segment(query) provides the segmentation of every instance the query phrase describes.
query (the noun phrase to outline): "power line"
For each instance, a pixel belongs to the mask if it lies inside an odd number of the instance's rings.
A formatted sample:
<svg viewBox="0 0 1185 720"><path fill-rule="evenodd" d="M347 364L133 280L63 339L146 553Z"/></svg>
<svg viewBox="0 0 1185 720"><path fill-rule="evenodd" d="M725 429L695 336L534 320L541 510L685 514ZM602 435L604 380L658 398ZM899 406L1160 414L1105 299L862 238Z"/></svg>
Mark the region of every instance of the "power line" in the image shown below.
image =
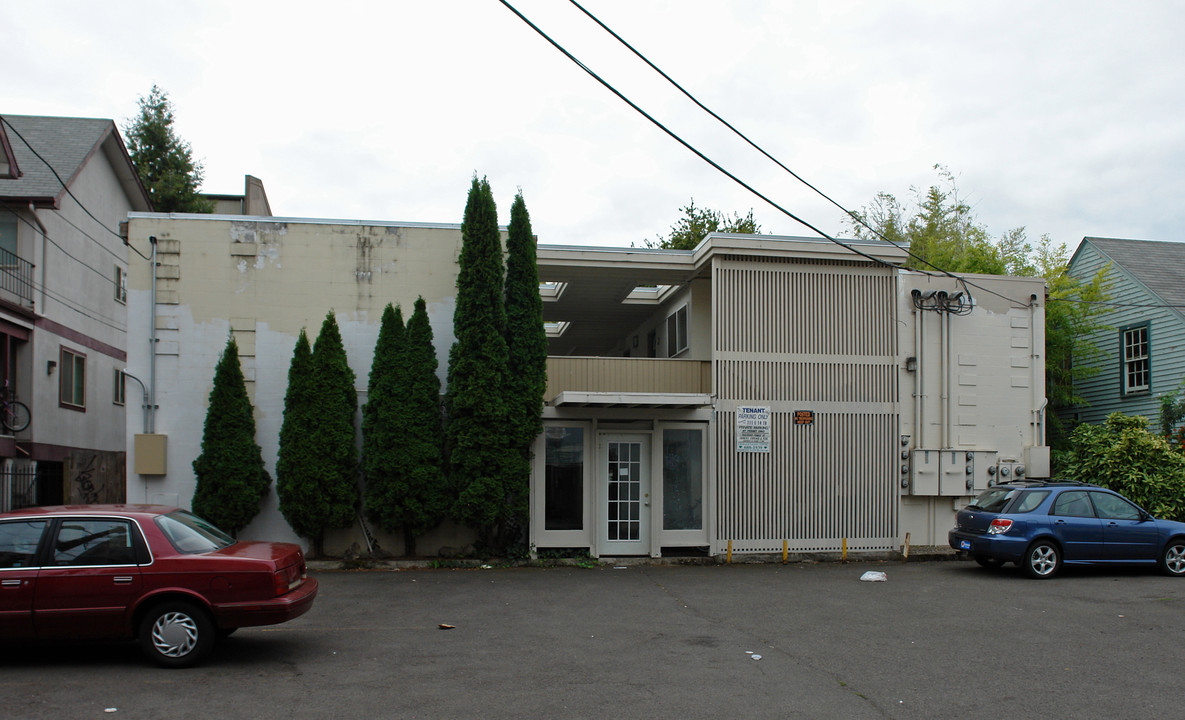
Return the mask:
<svg viewBox="0 0 1185 720"><path fill-rule="evenodd" d="M65 191L78 205L82 210L106 231L118 239L126 246L146 260L151 260L129 243L123 236L107 227L105 223L94 215L74 194L56 170L6 118L0 115L0 121L10 129L25 145L51 172ZM88 234L82 233L95 242L101 244Z"/></svg>
<svg viewBox="0 0 1185 720"><path fill-rule="evenodd" d="M930 267L941 274L956 280L966 287L973 287L1012 303L1024 306L1029 304L1006 296L991 289L970 281L938 266L911 251L909 247L900 245L866 222L860 215L849 210L795 172L754 142L735 127L705 105L624 39L575 0L569 0L572 4L622 44L694 103L783 170L845 213L850 218L862 225L883 241L903 251L909 256ZM847 248L852 249L792 215L786 213L799 222L815 231L823 237ZM736 181L778 209L785 213L786 211L738 180ZM602 80L601 82L637 110L636 106ZM573 57L544 35L550 42L575 61ZM716 166L732 179L737 180L730 174ZM698 155L698 151L683 143ZM514 8L510 9L523 18ZM924 270L917 271L930 274ZM534 29L534 25L527 21Z"/></svg>
<svg viewBox="0 0 1185 720"><path fill-rule="evenodd" d="M579 67L653 124L714 168L779 211L825 239L877 264L895 268L898 266L868 254L832 237L825 232L781 206L727 170L686 141L637 105L578 59L543 31L506 0L499 0L503 5Z"/></svg>
<svg viewBox="0 0 1185 720"><path fill-rule="evenodd" d="M105 273L95 268L72 254L64 248L47 233L42 233L47 241L68 257L101 277L106 281L114 285L116 281ZM41 229L12 209L10 208L4 208L22 222L41 233Z"/></svg>

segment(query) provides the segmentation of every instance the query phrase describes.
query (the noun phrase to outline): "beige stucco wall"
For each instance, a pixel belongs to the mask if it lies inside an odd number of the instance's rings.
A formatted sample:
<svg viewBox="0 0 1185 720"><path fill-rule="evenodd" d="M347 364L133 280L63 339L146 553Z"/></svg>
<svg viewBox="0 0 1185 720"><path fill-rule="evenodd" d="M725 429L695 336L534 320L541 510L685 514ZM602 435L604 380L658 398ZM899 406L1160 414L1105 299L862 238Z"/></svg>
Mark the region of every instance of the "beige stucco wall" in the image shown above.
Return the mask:
<svg viewBox="0 0 1185 720"><path fill-rule="evenodd" d="M459 226L190 215L132 214L130 221L130 243L148 255L151 251L150 235L156 238L160 268L158 280L155 432L168 435L167 476L135 475L134 448L128 447L129 500L189 505L194 487L192 461L197 457L214 369L230 332L235 334L249 393L256 411L257 437L266 464L273 477L289 367L298 333L304 327L313 343L327 313L332 311L339 326L362 406L382 312L387 302L401 305L407 319L418 296L426 300L440 364L438 374L445 376L455 302L456 262L462 244ZM129 291L129 371L150 383L149 346L152 279L146 262L132 268ZM259 515L240 537L297 540L279 512L274 491L266 497ZM362 535L354 530L328 535L326 552L339 552ZM464 545L452 532L434 534L419 550L431 554L440 545ZM142 429L142 415L129 409L127 425L129 437ZM402 546L396 538L379 538L384 549L399 552Z"/></svg>

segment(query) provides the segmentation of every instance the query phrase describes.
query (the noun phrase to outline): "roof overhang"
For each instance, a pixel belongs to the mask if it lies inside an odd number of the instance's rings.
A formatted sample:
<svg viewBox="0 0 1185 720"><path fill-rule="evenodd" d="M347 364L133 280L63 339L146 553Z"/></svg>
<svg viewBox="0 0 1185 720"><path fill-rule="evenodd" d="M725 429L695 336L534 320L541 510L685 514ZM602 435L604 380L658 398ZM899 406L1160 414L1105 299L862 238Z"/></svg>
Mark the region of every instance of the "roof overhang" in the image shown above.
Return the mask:
<svg viewBox="0 0 1185 720"><path fill-rule="evenodd" d="M711 395L694 393L651 393L563 391L556 396L551 404L556 407L645 408L688 409L712 407Z"/></svg>

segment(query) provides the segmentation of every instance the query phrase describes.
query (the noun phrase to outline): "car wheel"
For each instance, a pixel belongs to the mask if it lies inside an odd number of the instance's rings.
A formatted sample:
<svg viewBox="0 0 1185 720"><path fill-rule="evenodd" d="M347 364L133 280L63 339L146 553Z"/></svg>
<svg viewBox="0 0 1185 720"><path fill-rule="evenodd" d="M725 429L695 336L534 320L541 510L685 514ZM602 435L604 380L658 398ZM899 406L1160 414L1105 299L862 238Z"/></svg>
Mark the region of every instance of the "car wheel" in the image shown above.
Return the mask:
<svg viewBox="0 0 1185 720"><path fill-rule="evenodd" d="M997 569L1002 567L1005 563L1005 561L993 557L979 556L973 556L973 559L982 567L990 569Z"/></svg>
<svg viewBox="0 0 1185 720"><path fill-rule="evenodd" d="M1060 553L1057 547L1049 541L1042 540L1036 542L1029 547L1026 553L1023 567L1028 575L1033 578L1042 579L1051 577L1057 573L1061 565Z"/></svg>
<svg viewBox="0 0 1185 720"><path fill-rule="evenodd" d="M1172 538L1167 544L1160 559L1160 569L1164 574L1172 576L1185 576L1185 538Z"/></svg>
<svg viewBox="0 0 1185 720"><path fill-rule="evenodd" d="M183 601L173 601L160 604L150 609L142 619L139 630L139 637L142 648L148 657L162 667L188 667L200 662L212 649L215 637L215 627L205 611L191 603Z"/></svg>

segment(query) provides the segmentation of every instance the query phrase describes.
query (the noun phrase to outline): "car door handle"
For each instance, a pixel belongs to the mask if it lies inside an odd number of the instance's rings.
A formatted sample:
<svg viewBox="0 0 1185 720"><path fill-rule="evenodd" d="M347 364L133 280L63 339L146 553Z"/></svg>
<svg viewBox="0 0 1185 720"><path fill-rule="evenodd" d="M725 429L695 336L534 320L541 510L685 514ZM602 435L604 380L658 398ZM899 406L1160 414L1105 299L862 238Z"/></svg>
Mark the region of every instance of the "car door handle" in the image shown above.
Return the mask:
<svg viewBox="0 0 1185 720"><path fill-rule="evenodd" d="M114 584L118 584L122 585L126 584L130 584L134 581L132 576L115 576L113 579Z"/></svg>
<svg viewBox="0 0 1185 720"><path fill-rule="evenodd" d="M0 586L7 587L20 587L23 581L20 579L6 579L0 582Z"/></svg>

